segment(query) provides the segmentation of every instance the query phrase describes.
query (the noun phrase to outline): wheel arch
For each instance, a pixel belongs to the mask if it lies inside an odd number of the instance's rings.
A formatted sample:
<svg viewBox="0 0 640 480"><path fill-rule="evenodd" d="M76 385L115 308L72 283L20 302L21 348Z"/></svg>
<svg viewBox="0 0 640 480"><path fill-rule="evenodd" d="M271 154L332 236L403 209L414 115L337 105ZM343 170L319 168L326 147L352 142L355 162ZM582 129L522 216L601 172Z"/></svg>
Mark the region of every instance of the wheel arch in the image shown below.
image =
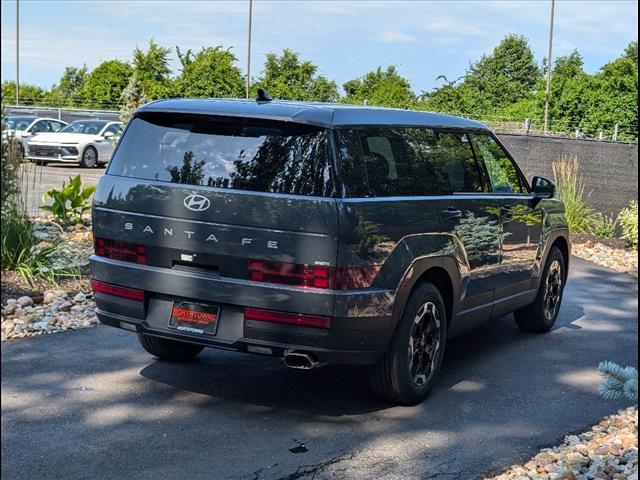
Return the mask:
<svg viewBox="0 0 640 480"><path fill-rule="evenodd" d="M96 151L96 156L98 153L98 148L92 143L87 143L82 150L82 157L86 151L87 150L90 148L91 148Z"/></svg>
<svg viewBox="0 0 640 480"><path fill-rule="evenodd" d="M568 271L570 256L570 248L569 243L564 236L559 236L552 242L551 247L557 247L562 253L565 265L564 279L565 281L568 275Z"/></svg>
<svg viewBox="0 0 640 480"><path fill-rule="evenodd" d="M557 247L562 253L565 264L565 271L564 275L566 280L568 275L571 253L571 243L568 228L559 228L550 231L546 239L544 251L540 258L540 273L545 264L552 247ZM541 280L539 275L538 277L538 282ZM537 288L539 284L535 286Z"/></svg>
<svg viewBox="0 0 640 480"><path fill-rule="evenodd" d="M456 312L461 282L461 276L455 260L450 257L430 257L415 260L407 270L397 290L393 319L394 331L401 317L409 298L419 285L425 282L432 283L441 292L445 306L448 329Z"/></svg>

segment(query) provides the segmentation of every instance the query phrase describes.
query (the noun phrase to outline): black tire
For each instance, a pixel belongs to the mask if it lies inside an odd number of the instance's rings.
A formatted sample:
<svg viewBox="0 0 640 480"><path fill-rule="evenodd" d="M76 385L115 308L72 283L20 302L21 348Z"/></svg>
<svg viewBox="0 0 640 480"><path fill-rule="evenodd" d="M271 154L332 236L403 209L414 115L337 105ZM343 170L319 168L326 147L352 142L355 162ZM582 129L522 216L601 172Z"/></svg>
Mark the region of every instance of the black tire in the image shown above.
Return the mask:
<svg viewBox="0 0 640 480"><path fill-rule="evenodd" d="M537 295L533 303L514 312L514 317L519 328L527 332L536 333L544 333L549 331L553 326L557 318L561 303L566 280L565 259L558 247L553 246L548 255L541 277L540 284Z"/></svg>
<svg viewBox="0 0 640 480"><path fill-rule="evenodd" d="M48 163L48 161L44 160L34 160L34 163L38 166L46 166Z"/></svg>
<svg viewBox="0 0 640 480"><path fill-rule="evenodd" d="M150 354L167 361L184 362L190 360L199 354L204 348L203 346L151 336L143 334L138 334L138 339L142 347Z"/></svg>
<svg viewBox="0 0 640 480"><path fill-rule="evenodd" d="M97 150L91 146L87 146L83 152L82 157L80 162L80 166L84 168L95 168L98 164L98 157Z"/></svg>
<svg viewBox="0 0 640 480"><path fill-rule="evenodd" d="M444 302L439 291L433 284L425 282L418 285L409 298L392 339L388 350L378 363L370 367L368 372L369 382L373 391L379 396L398 404L409 405L418 403L426 397L441 367L446 341L446 312ZM410 341L416 331L425 320L434 325L435 331L430 329L429 338L425 340L425 344L418 342L418 346L423 350L423 359L416 361L416 356L420 351L412 346L416 343ZM418 374L423 364L426 371L422 376ZM423 333L428 330L425 324Z"/></svg>

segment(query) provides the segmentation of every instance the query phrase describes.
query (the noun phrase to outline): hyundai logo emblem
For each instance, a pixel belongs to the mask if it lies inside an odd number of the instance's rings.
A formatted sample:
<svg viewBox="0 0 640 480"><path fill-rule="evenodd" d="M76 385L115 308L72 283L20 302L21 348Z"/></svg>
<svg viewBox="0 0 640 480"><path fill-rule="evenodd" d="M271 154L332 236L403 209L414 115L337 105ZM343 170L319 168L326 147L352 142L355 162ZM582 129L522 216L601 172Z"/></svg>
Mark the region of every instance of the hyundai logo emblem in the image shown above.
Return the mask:
<svg viewBox="0 0 640 480"><path fill-rule="evenodd" d="M210 200L202 195L193 194L188 196L184 199L184 203L185 207L193 211L202 211L207 210L210 206Z"/></svg>

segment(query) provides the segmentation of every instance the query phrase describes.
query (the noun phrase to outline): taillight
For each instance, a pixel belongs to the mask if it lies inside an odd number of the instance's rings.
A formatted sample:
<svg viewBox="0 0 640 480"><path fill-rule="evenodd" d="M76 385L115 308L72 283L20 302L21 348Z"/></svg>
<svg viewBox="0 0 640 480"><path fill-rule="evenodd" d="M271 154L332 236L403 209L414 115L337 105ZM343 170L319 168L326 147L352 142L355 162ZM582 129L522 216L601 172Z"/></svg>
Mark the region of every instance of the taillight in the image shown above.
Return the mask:
<svg viewBox="0 0 640 480"><path fill-rule="evenodd" d="M147 249L145 245L135 244L117 240L107 239L96 237L94 241L95 251L96 255L108 258L142 264L146 264L147 258Z"/></svg>
<svg viewBox="0 0 640 480"><path fill-rule="evenodd" d="M92 288L94 292L98 292L115 296L132 300L140 301L144 301L144 291L120 286L102 282L96 280L92 280Z"/></svg>
<svg viewBox="0 0 640 480"><path fill-rule="evenodd" d="M343 290L366 288L371 286L381 267L376 265L364 267L354 267L338 268L315 265L305 265L281 262L257 260L249 260L248 267L250 280L261 282L291 285L312 288Z"/></svg>
<svg viewBox="0 0 640 480"><path fill-rule="evenodd" d="M290 263L256 260L250 260L248 264L249 274L249 278L254 281L283 284L305 287L328 289L333 288L334 276L334 269L326 266L310 265L302 265Z"/></svg>
<svg viewBox="0 0 640 480"><path fill-rule="evenodd" d="M312 315L266 310L246 307L244 310L244 318L248 320L252 320L301 326L320 328L329 328L331 324L331 317Z"/></svg>

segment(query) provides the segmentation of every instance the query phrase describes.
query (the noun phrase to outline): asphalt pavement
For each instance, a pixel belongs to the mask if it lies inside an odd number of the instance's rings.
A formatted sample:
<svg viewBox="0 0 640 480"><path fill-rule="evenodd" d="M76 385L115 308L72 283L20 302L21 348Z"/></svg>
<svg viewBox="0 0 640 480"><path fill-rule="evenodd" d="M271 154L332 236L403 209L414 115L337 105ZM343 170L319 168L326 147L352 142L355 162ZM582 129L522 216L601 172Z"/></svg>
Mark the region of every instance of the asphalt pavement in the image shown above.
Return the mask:
<svg viewBox="0 0 640 480"><path fill-rule="evenodd" d="M25 195L26 205L30 213L37 214L42 203L41 200L43 194L52 188L60 189L63 182L68 183L70 177L74 177L80 175L85 186L96 185L100 176L104 173L105 168L101 167L97 168L83 168L77 165L58 163L54 163L43 166L39 166L29 163L24 163L22 168L23 182L23 190Z"/></svg>
<svg viewBox="0 0 640 480"><path fill-rule="evenodd" d="M575 258L556 328L544 335L525 334L517 329L511 315L449 342L440 378L427 400L415 407L397 407L371 397L362 368L335 366L309 371L286 370L277 359L206 349L194 363L172 364L153 359L140 348L133 333L104 327L31 338L2 344L2 478L11 479L288 479L472 479L491 471L498 471L535 454L539 448L560 443L564 434L578 432L628 404L624 401L606 401L595 393L600 380L595 368L601 360L612 360L624 365L637 365L637 279Z"/></svg>

